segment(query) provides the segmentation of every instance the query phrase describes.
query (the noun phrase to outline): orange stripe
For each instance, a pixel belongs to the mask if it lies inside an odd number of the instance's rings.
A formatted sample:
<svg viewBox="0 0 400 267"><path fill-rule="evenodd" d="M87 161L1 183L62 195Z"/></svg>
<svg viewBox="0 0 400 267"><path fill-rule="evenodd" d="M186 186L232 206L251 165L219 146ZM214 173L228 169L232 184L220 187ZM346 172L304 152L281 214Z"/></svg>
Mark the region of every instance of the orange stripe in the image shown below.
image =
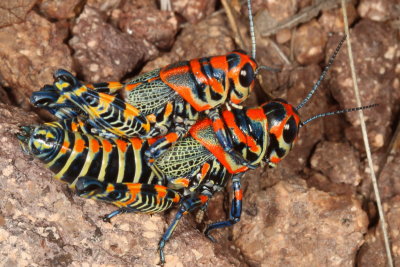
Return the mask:
<svg viewBox="0 0 400 267"><path fill-rule="evenodd" d="M243 195L243 191L240 189L236 191L235 192L235 199L238 200L242 200Z"/></svg>
<svg viewBox="0 0 400 267"><path fill-rule="evenodd" d="M138 138L131 138L130 141L132 144L135 150L139 150L142 146L142 140Z"/></svg>
<svg viewBox="0 0 400 267"><path fill-rule="evenodd" d="M124 85L119 82L108 82L108 88L113 89L120 88L124 87L122 86Z"/></svg>
<svg viewBox="0 0 400 267"><path fill-rule="evenodd" d="M208 172L210 168L210 164L206 163L202 166L201 171L201 178L199 182L200 184L203 179L204 179Z"/></svg>
<svg viewBox="0 0 400 267"><path fill-rule="evenodd" d="M69 149L70 143L65 141L65 143L64 141L61 147L60 152L61 153L65 154Z"/></svg>
<svg viewBox="0 0 400 267"><path fill-rule="evenodd" d="M116 143L118 147L121 152L126 152L126 151L128 144L124 141L120 139L118 139L117 138Z"/></svg>
<svg viewBox="0 0 400 267"><path fill-rule="evenodd" d="M280 162L281 160L281 158L274 156L272 156L270 160L271 162L276 164Z"/></svg>
<svg viewBox="0 0 400 267"><path fill-rule="evenodd" d="M175 194L175 196L172 201L175 203L178 203L180 200L180 196L177 194Z"/></svg>
<svg viewBox="0 0 400 267"><path fill-rule="evenodd" d="M166 106L165 113L165 117L167 117L171 114L173 110L173 106L171 102L168 102Z"/></svg>
<svg viewBox="0 0 400 267"><path fill-rule="evenodd" d="M129 84L125 85L125 90L130 91L131 91L137 87L138 86L142 84L143 83L137 83L133 84Z"/></svg>
<svg viewBox="0 0 400 267"><path fill-rule="evenodd" d="M169 143L173 143L177 141L179 136L175 133L174 132L167 134L165 137L165 138Z"/></svg>
<svg viewBox="0 0 400 267"><path fill-rule="evenodd" d="M96 139L92 139L91 142L91 150L93 153L97 153L99 151L100 147L99 143Z"/></svg>
<svg viewBox="0 0 400 267"><path fill-rule="evenodd" d="M146 116L147 120L151 123L155 123L156 121L156 116L153 114L149 114L151 115Z"/></svg>
<svg viewBox="0 0 400 267"><path fill-rule="evenodd" d="M157 203L158 203L163 199L166 197L167 193L166 187L165 186L155 185L154 187L157 193Z"/></svg>
<svg viewBox="0 0 400 267"><path fill-rule="evenodd" d="M189 183L189 179L185 178L177 178L179 179L175 179L173 182L173 184L180 185L184 187L188 187Z"/></svg>
<svg viewBox="0 0 400 267"><path fill-rule="evenodd" d="M223 131L224 129L224 121L223 123L222 119L218 119L213 122L213 127L215 132L219 131Z"/></svg>
<svg viewBox="0 0 400 267"><path fill-rule="evenodd" d="M228 63L226 57L227 56L215 56L210 58L210 62L211 66L215 69L219 69L225 72L225 74L228 70Z"/></svg>
<svg viewBox="0 0 400 267"><path fill-rule="evenodd" d="M199 198L202 204L204 204L208 201L208 197L204 195L200 195Z"/></svg>
<svg viewBox="0 0 400 267"><path fill-rule="evenodd" d="M76 132L78 129L78 124L76 122L72 122L71 124L71 128L72 132Z"/></svg>
<svg viewBox="0 0 400 267"><path fill-rule="evenodd" d="M130 184L126 184L129 191L131 195L131 197L127 201L122 204L125 206L127 206L135 201L136 201L137 196L141 191L141 189L142 185L137 183L133 184L132 183Z"/></svg>
<svg viewBox="0 0 400 267"><path fill-rule="evenodd" d="M106 152L111 152L112 150L112 144L107 140L102 140L102 144L104 149L105 149Z"/></svg>
<svg viewBox="0 0 400 267"><path fill-rule="evenodd" d="M257 108L253 109L250 109L246 111L246 115L252 120L259 121L266 120L266 116L263 111L262 108Z"/></svg>
<svg viewBox="0 0 400 267"><path fill-rule="evenodd" d="M81 152L83 151L85 147L85 143L83 139L78 139L77 141L76 139L75 146L75 150L80 153Z"/></svg>

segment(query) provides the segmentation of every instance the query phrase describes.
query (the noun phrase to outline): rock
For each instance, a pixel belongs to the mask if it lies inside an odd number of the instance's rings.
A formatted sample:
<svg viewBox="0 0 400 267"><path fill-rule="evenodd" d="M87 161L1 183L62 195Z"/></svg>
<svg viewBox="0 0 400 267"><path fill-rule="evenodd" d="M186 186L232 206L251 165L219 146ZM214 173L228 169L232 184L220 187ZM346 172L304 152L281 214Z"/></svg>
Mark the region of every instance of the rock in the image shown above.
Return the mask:
<svg viewBox="0 0 400 267"><path fill-rule="evenodd" d="M396 0L395 1L385 0L361 0L358 6L358 12L362 18L366 18L375 21L383 22L392 19L397 19L400 15L400 11L398 7L400 5L400 1Z"/></svg>
<svg viewBox="0 0 400 267"><path fill-rule="evenodd" d="M17 23L21 23L25 21L27 13L31 10L34 5L36 1L37 0L24 0L20 1L8 0L3 0L0 4L0 28L2 27L11 25Z"/></svg>
<svg viewBox="0 0 400 267"><path fill-rule="evenodd" d="M400 180L398 176L400 172L400 153L398 153L393 155L389 155L387 164L383 168L379 178L379 188L381 196L383 200L389 199L397 195L400 195Z"/></svg>
<svg viewBox="0 0 400 267"><path fill-rule="evenodd" d="M0 101L1 103L11 105L11 102L5 89L3 89L0 85Z"/></svg>
<svg viewBox="0 0 400 267"><path fill-rule="evenodd" d="M221 15L209 16L206 20L194 25L188 25L182 30L170 52L149 63L144 67L143 72L151 71L151 70L162 67L177 61L188 60L195 58L209 56L214 56L228 53L234 49L234 44L231 36L231 32L227 24L225 16Z"/></svg>
<svg viewBox="0 0 400 267"><path fill-rule="evenodd" d="M233 228L233 240L250 264L255 265L282 266L307 266L311 263L316 266L354 266L358 248L363 244L363 235L367 232L368 221L359 201L351 196L334 196L327 193L308 188L301 181L295 180L291 182L281 182L266 190L247 196L246 201L257 208L255 215L244 213L242 217L242 221Z"/></svg>
<svg viewBox="0 0 400 267"><path fill-rule="evenodd" d="M365 244L361 248L358 257L359 266L388 266L386 253L384 245L382 230L380 223L367 232ZM400 225L400 196L398 195L383 204L384 209L385 211L386 221L388 225L388 232L390 241L393 260L395 267L400 261L400 231L399 233Z"/></svg>
<svg viewBox="0 0 400 267"><path fill-rule="evenodd" d="M376 103L381 104L377 107L363 111L367 121L368 135L373 150L375 150L382 147L391 132L390 125L394 114L400 109L394 102L399 100L398 91L393 88L396 77L396 64L399 60L399 47L392 30L384 25L368 20L361 20L351 31L352 48L358 79L358 85L360 92L362 105L366 105ZM355 107L356 105L347 51L347 47L344 45L330 71L330 86L332 95L340 104L341 108ZM354 145L357 149L364 150L360 131L359 115L355 112L345 114L346 118L354 127L346 129L346 136ZM329 40L327 47L330 54L335 49L341 37L335 36Z"/></svg>
<svg viewBox="0 0 400 267"><path fill-rule="evenodd" d="M111 13L121 5L122 0L86 0L87 6L88 6L93 8L99 11L108 16L111 16ZM154 1L150 0L136 0L135 3L147 5L147 4L154 5Z"/></svg>
<svg viewBox="0 0 400 267"><path fill-rule="evenodd" d="M164 11L153 8L144 8L138 9L137 6L129 2L126 2L119 13L117 18L120 29L138 39L144 39L161 49L169 49L173 43L178 30L178 20L172 11Z"/></svg>
<svg viewBox="0 0 400 267"><path fill-rule="evenodd" d="M359 156L353 148L349 145L345 143L335 142L323 142L318 144L313 155L311 159L311 167L319 170L330 179L333 183L340 183L349 184L355 186L359 184L362 178L360 171L361 165L360 167Z"/></svg>
<svg viewBox="0 0 400 267"><path fill-rule="evenodd" d="M100 14L94 9L86 6L77 20L76 25L72 28L73 38L68 42L75 52L73 56L78 64L79 71L83 74L84 80L94 82L102 82L115 80L118 81L127 73L132 71L141 62L155 56L158 52L152 45L143 40L137 39L125 33L121 33L111 25L106 23Z"/></svg>
<svg viewBox="0 0 400 267"><path fill-rule="evenodd" d="M318 20L321 25L324 29L325 32L337 32L341 33L344 32L344 23L342 11L341 7L336 9L324 10L323 9L322 14ZM346 4L346 8L349 26L350 24L351 26L357 17L357 12L353 3L349 2Z"/></svg>
<svg viewBox="0 0 400 267"><path fill-rule="evenodd" d="M302 25L298 28L294 37L294 54L297 61L301 64L306 64L317 63L321 61L324 57L324 51L327 41L327 37L320 24L315 20L311 20L311 21Z"/></svg>
<svg viewBox="0 0 400 267"><path fill-rule="evenodd" d="M47 17L51 19L67 19L75 17L81 10L83 6L83 1L81 0L64 1L60 0L45 0L41 2L40 1L39 7L40 11Z"/></svg>
<svg viewBox="0 0 400 267"><path fill-rule="evenodd" d="M299 1L287 0L280 1L276 0L255 0L253 1L252 2L252 9L254 13L262 12L260 11L263 10L267 10L271 17L272 17L278 22L282 21L294 15L295 15L299 8ZM242 4L246 7L246 14L247 12L247 3L248 2Z"/></svg>
<svg viewBox="0 0 400 267"><path fill-rule="evenodd" d="M197 23L208 16L212 14L215 10L216 0L200 0L196 1L186 0L177 0L175 1L171 1L172 9L175 12L179 13L183 17L189 22L193 24Z"/></svg>
<svg viewBox="0 0 400 267"><path fill-rule="evenodd" d="M2 60L2 64L0 64L0 73L2 78L3 86L12 88L11 92L17 104L27 110L30 109L29 98L32 92L40 89L45 84L53 83L53 73L57 68L72 69L72 59L69 48L63 42L66 36L58 31L56 26L32 11L28 14L24 23L16 24L6 27L0 28L0 56Z"/></svg>
<svg viewBox="0 0 400 267"><path fill-rule="evenodd" d="M300 172L307 166L309 158L316 144L323 139L324 129L324 120L320 119L307 124L299 130L299 135L294 145L293 151L281 162L279 168L284 168L288 174L290 176ZM321 73L321 69L318 65L314 64L303 68L299 67L292 71L290 75L289 88L286 96L284 95L275 95L275 97L280 97L285 99L294 106L297 106L307 95L320 75ZM324 112L326 112L329 106L326 91L322 85L321 87L304 107L299 110L300 118L303 121L314 115Z"/></svg>
<svg viewBox="0 0 400 267"><path fill-rule="evenodd" d="M36 265L41 266L56 265L102 265L106 263L110 265L128 265L153 266L159 263L157 245L171 218L175 213L174 209L168 217L163 214L150 215L144 214L127 214L115 217L110 224L102 221L99 217L114 210L114 206L77 197L60 182L52 178L52 173L41 163L22 153L14 134L18 132L18 125L37 124L38 118L18 108L0 104L0 131L2 146L0 146L0 199L0 250L7 251L0 263L10 266ZM192 216L185 216L165 249L167 266L236 266L240 264L236 254L232 253L230 247L212 243L200 232L193 228Z"/></svg>

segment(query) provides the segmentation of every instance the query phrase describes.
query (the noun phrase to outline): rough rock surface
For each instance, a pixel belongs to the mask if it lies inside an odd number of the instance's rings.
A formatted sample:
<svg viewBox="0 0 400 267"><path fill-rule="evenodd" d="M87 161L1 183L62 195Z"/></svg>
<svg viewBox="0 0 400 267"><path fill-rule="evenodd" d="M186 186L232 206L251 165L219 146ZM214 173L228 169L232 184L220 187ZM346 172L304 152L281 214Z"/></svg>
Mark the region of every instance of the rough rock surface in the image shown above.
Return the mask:
<svg viewBox="0 0 400 267"><path fill-rule="evenodd" d="M399 51L399 44L392 29L381 24L367 20L362 20L352 29L351 33L353 56L357 67L358 85L360 89L361 100L364 105L375 103L381 104L378 107L364 112L367 122L368 134L373 150L382 147L391 133L390 125L392 117L399 109L398 103L399 99L398 90L396 87L397 74L400 54ZM333 97L340 103L341 107L352 107L356 105L347 53L347 48L344 46L331 70L330 86ZM360 149L363 149L362 140L359 129L359 115L355 112L344 115L354 127L348 128L346 134L349 140ZM328 51L332 51L337 45L340 36L330 39L328 45Z"/></svg>
<svg viewBox="0 0 400 267"><path fill-rule="evenodd" d="M53 19L66 19L74 17L78 14L81 10L80 10L83 5L83 1L81 0L64 1L60 0L44 0L39 4L39 8L42 13L47 17Z"/></svg>
<svg viewBox="0 0 400 267"><path fill-rule="evenodd" d="M358 261L360 266L387 266L387 259L384 247L383 235L382 235L380 223L369 231L365 238L365 243L362 247L358 256ZM383 204L386 216L386 221L388 225L388 229L391 240L392 254L394 262L394 266L397 266L400 262L400 216L400 196L398 195Z"/></svg>
<svg viewBox="0 0 400 267"><path fill-rule="evenodd" d="M120 29L129 34L134 36L139 39L144 39L161 49L169 49L173 43L178 30L178 19L172 11L165 11L152 8L142 8L138 9L134 4L128 2L125 3L120 12L116 12L114 19L118 21L118 25Z"/></svg>
<svg viewBox="0 0 400 267"><path fill-rule="evenodd" d="M250 205L255 206L256 213L252 214L245 211L243 217L243 223L237 225L233 230L233 240L245 257L252 263L258 265L281 266L306 266L311 263L316 266L354 266L357 251L363 242L363 235L367 232L368 220L366 214L362 209L359 201L349 196L331 196L330 194L312 189L310 190L296 179L291 182L281 182L266 190L249 195L246 200Z"/></svg>
<svg viewBox="0 0 400 267"><path fill-rule="evenodd" d="M23 22L26 18L27 13L31 10L34 5L36 1L37 0L25 0L19 1L9 0L5 0L0 3L0 27L2 27L11 25L15 23L19 23Z"/></svg>
<svg viewBox="0 0 400 267"><path fill-rule="evenodd" d="M2 84L5 86L19 89L11 90L16 102L25 109L29 109L29 98L31 93L39 89L45 84L53 81L52 75L54 71L60 67L67 69L71 69L72 65L72 60L69 48L62 42L66 37L63 32L57 31L56 26L32 11L27 16L25 22L6 27L0 28L0 55L2 62L0 65L0 74L2 78Z"/></svg>
<svg viewBox="0 0 400 267"><path fill-rule="evenodd" d="M322 30L320 24L315 20L313 20L303 25L297 30L294 41L295 43L294 53L297 61L301 64L307 64L320 62L324 55L324 49L326 45L327 40L327 36Z"/></svg>
<svg viewBox="0 0 400 267"><path fill-rule="evenodd" d="M360 171L360 167L359 156L355 151L349 144L334 142L321 142L316 148L311 159L311 167L320 170L325 175L329 177L332 182L339 183L351 184L355 186L359 184L362 178ZM349 180L343 180L343 178L352 178Z"/></svg>
<svg viewBox="0 0 400 267"><path fill-rule="evenodd" d="M228 27L226 18L223 15L209 16L206 20L194 25L187 25L180 34L170 52L147 64L144 68L145 72L168 65L172 62L207 56L224 54L234 50L234 44L231 36L231 32Z"/></svg>
<svg viewBox="0 0 400 267"><path fill-rule="evenodd" d="M73 36L69 43L74 50L74 59L78 62L80 71L83 73L85 80L93 82L120 80L126 72L131 72L136 65L140 62L156 55L157 51L152 45L145 41L120 32L112 26L106 23L98 12L94 9L89 7L85 7L72 30Z"/></svg>
<svg viewBox="0 0 400 267"><path fill-rule="evenodd" d="M190 23L194 24L198 22L208 16L214 12L216 4L216 0L200 0L196 1L186 0L179 0L175 1L171 1L172 9L175 12L179 13L183 17Z"/></svg>

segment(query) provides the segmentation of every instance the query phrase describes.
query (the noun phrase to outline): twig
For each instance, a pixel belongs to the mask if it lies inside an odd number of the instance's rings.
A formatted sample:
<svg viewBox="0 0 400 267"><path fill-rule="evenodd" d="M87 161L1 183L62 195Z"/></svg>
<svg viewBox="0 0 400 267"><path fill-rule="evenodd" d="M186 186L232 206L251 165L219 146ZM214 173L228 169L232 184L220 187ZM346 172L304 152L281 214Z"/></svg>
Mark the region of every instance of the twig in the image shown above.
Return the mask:
<svg viewBox="0 0 400 267"><path fill-rule="evenodd" d="M384 240L388 263L389 267L393 267L393 262L387 230L387 225L385 219L383 210L381 200L374 169L373 165L371 152L367 134L365 121L364 119L363 112L359 110L360 121L365 148L368 161L368 164L370 169L370 173L375 195L382 229ZM356 100L358 106L361 106L361 102L359 92L352 51L351 44L351 40L348 23L346 7L345 0L341 0L342 12L343 12L345 32L348 37L347 39L347 43L349 59L350 66Z"/></svg>
<svg viewBox="0 0 400 267"><path fill-rule="evenodd" d="M268 38L268 39L272 46L276 51L278 55L279 55L286 65L290 65L292 64L290 60L288 59L284 53L274 41L270 38Z"/></svg>
<svg viewBox="0 0 400 267"><path fill-rule="evenodd" d="M242 48L246 47L245 46L245 44L240 32L238 25L237 25L235 16L233 14L232 9L229 3L225 0L221 0L222 4L224 8L230 25L235 34L235 40L238 45Z"/></svg>
<svg viewBox="0 0 400 267"><path fill-rule="evenodd" d="M292 28L300 24L308 21L315 17L319 14L321 10L328 10L333 8L337 6L340 0L327 0L325 1L319 1L314 5L304 8L294 16L288 18L277 25L271 28L261 31L261 36L266 37L271 35L283 29Z"/></svg>

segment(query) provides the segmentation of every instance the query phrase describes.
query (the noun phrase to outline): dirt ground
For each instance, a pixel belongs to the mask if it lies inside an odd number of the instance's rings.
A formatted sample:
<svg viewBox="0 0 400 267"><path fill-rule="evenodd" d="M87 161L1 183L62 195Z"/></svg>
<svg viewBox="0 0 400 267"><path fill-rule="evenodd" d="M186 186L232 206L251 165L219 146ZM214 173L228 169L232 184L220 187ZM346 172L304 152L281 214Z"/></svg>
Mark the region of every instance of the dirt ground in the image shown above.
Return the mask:
<svg viewBox="0 0 400 267"><path fill-rule="evenodd" d="M129 214L118 216L109 223L103 222L99 217L114 210L113 206L77 197L63 184L55 180L43 164L23 154L15 137L18 126L54 120L48 113L33 108L28 101L31 93L53 82L52 73L59 68L69 70L85 82L126 81L138 74L182 60L224 54L238 48L250 52L248 19L246 3L238 0L172 0L170 10L160 10L169 1L141 0L28 0L18 1L4 0L0 5L0 223L0 265L5 266L130 266L153 266L159 264L157 243L177 210L155 215ZM247 173L244 179L244 206L241 221L233 227L215 231L216 244L211 242L201 233L208 223L227 219L231 190L216 194L205 213L195 212L185 217L165 249L167 266L385 266L387 262L378 214L363 142L358 114L354 112L316 120L302 128L294 150L275 169L261 168ZM400 53L399 46L400 0L362 0L346 2L351 41L362 105L377 103L377 107L364 112L378 182L389 231L394 262L400 265L400 147L399 128L400 94ZM245 105L254 106L276 97L282 98L295 105L301 102L315 83L343 35L343 21L340 1L282 0L252 0L257 40L257 63L282 70L278 72L262 71L259 76L259 84ZM300 112L303 120L320 113L356 106L347 49L344 45L319 90Z"/></svg>

